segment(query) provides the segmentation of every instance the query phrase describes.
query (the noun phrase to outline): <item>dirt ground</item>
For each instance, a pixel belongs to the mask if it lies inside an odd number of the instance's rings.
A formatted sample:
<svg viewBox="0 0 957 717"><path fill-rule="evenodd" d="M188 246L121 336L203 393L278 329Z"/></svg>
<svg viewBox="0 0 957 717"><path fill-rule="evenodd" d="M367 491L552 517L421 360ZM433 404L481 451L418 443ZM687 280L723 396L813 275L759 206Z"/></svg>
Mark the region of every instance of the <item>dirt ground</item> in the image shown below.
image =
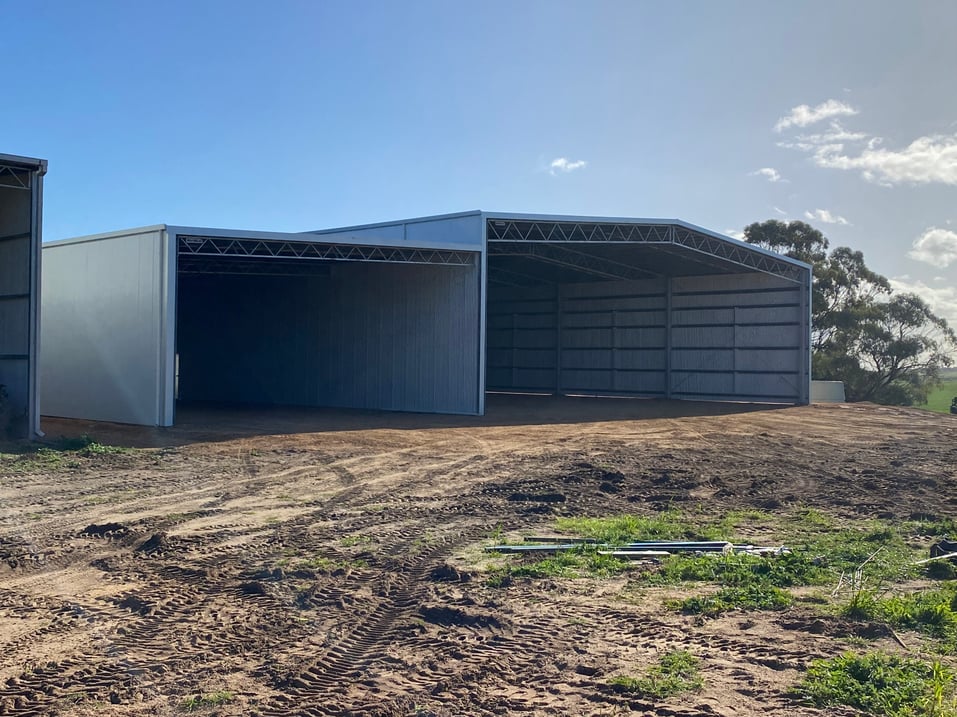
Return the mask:
<svg viewBox="0 0 957 717"><path fill-rule="evenodd" d="M490 397L489 414L481 419L337 411L182 409L177 428L158 430L60 420L45 421L47 436L88 434L100 443L143 449L74 459L31 472L0 473L0 715L176 715L194 706L203 714L240 715L691 715L840 714L796 706L785 694L811 659L837 655L848 648L846 629L808 607L701 619L666 610L652 589L631 600L621 598L626 578L517 581L506 589L490 587L481 574L483 548L494 534L553 533L555 517L647 513L676 506L714 512L747 507L775 510L802 504L850 518L957 515L957 421L951 416L861 404L783 408L648 401ZM607 678L676 647L700 657L704 689L656 704L610 690ZM231 692L231 702L203 707L190 697Z"/></svg>

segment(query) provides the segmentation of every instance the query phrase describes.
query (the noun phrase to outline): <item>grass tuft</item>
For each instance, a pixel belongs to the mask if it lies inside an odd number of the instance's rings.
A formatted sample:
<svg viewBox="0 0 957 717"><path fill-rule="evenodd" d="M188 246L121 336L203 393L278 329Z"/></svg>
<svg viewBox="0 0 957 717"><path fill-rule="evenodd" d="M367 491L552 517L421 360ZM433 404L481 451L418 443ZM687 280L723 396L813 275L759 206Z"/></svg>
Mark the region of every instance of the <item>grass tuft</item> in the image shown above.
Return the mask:
<svg viewBox="0 0 957 717"><path fill-rule="evenodd" d="M181 706L184 711L191 712L218 706L232 702L235 698L232 692L226 691L219 691L217 692L192 696L183 701Z"/></svg>
<svg viewBox="0 0 957 717"><path fill-rule="evenodd" d="M539 579L544 578L574 578L585 577L602 578L614 576L631 569L630 563L607 555L599 555L595 547L584 545L574 550L559 552L552 556L531 562L522 563L492 570L486 582L490 587L507 587L517 578Z"/></svg>
<svg viewBox="0 0 957 717"><path fill-rule="evenodd" d="M672 606L686 613L713 616L733 610L780 610L788 607L794 602L790 593L772 585L759 583L741 587L725 587L713 594L701 596L697 595L673 602Z"/></svg>
<svg viewBox="0 0 957 717"><path fill-rule="evenodd" d="M676 650L665 654L641 677L633 677L625 675L619 675L611 678L608 683L615 689L651 698L662 699L686 692L697 690L702 687L703 682L698 673L699 660L690 653L683 650Z"/></svg>
<svg viewBox="0 0 957 717"><path fill-rule="evenodd" d="M634 541L653 540L703 540L722 539L716 534L721 531L713 526L703 525L694 525L677 510L668 510L651 516L643 516L627 514L601 518L591 517L559 518L556 523L556 528L560 531L611 544L623 544Z"/></svg>
<svg viewBox="0 0 957 717"><path fill-rule="evenodd" d="M949 584L937 589L880 598L871 590L858 590L841 611L848 618L885 622L895 628L914 630L938 639L940 651L947 653L957 653L957 585Z"/></svg>
<svg viewBox="0 0 957 717"><path fill-rule="evenodd" d="M847 653L836 658L812 662L803 681L792 690L792 695L804 702L819 707L843 705L855 708L870 714L891 717L955 717L957 711L953 698L954 693L953 674L939 662L927 663L918 659L874 652L863 655Z"/></svg>

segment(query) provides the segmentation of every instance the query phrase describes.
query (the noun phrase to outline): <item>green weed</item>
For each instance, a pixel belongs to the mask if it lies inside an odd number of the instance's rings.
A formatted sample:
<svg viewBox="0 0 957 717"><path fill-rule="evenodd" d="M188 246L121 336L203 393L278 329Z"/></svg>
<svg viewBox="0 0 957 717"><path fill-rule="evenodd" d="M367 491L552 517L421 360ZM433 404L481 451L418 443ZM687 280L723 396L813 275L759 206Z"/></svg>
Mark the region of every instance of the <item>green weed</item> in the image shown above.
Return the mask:
<svg viewBox="0 0 957 717"><path fill-rule="evenodd" d="M790 593L772 585L759 583L740 587L726 587L713 594L701 596L691 596L682 600L675 601L670 604L688 614L699 614L712 616L734 610L780 610L788 607L794 602Z"/></svg>
<svg viewBox="0 0 957 717"><path fill-rule="evenodd" d="M217 692L200 695L192 696L183 701L181 705L184 711L191 712L230 703L234 700L234 694L228 691L219 691Z"/></svg>
<svg viewBox="0 0 957 717"><path fill-rule="evenodd" d="M0 453L0 464L3 470L19 473L29 473L79 467L83 464L77 458L92 458L103 455L132 453L133 449L99 444L86 434L80 437L70 438L62 437L42 445L34 444L23 444L12 453Z"/></svg>
<svg viewBox="0 0 957 717"><path fill-rule="evenodd" d="M914 630L938 639L942 651L952 653L957 652L957 586L952 584L937 589L884 597L877 596L873 590L858 590L841 611L844 616L854 619L863 619L883 622L900 629Z"/></svg>
<svg viewBox="0 0 957 717"><path fill-rule="evenodd" d="M722 585L739 587L758 584L767 584L778 587L786 587L823 584L829 581L830 574L805 555L793 553L770 557L737 554L673 555L664 559L659 570L645 575L641 580L647 585L671 585L689 581L715 582Z"/></svg>
<svg viewBox="0 0 957 717"><path fill-rule="evenodd" d="M685 650L677 650L664 654L657 664L651 667L643 676L638 678L622 675L612 677L609 682L615 689L657 699L662 699L682 693L700 689L704 683L698 674L698 659Z"/></svg>
<svg viewBox="0 0 957 717"><path fill-rule="evenodd" d="M539 579L544 578L577 578L582 577L605 578L620 574L632 568L630 563L608 555L600 555L595 547L584 545L572 550L559 552L552 556L530 562L511 565L491 570L486 583L492 587L507 587L517 578Z"/></svg>
<svg viewBox="0 0 957 717"><path fill-rule="evenodd" d="M863 655L848 653L836 658L812 662L802 682L792 690L792 695L804 702L818 707L844 705L856 708L870 714L892 717L954 717L957 713L953 697L953 674L938 662L927 663L920 660L875 652Z"/></svg>
<svg viewBox="0 0 957 717"><path fill-rule="evenodd" d="M677 510L667 510L652 516L643 516L627 514L603 518L590 517L576 518L559 518L556 523L557 529L565 533L574 534L608 544L624 544L630 542L649 540L704 540L719 539L713 526L701 525L695 526Z"/></svg>

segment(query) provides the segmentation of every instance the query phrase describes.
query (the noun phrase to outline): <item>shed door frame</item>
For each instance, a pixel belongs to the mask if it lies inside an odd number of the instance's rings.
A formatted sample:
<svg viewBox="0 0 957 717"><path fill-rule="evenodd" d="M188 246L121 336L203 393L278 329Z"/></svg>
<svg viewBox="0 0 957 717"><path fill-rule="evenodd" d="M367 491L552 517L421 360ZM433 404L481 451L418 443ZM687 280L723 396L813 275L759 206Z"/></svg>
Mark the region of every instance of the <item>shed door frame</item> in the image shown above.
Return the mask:
<svg viewBox="0 0 957 717"><path fill-rule="evenodd" d="M479 286L483 284L480 252L474 249L441 249L383 245L365 245L316 241L316 237L300 239L279 239L272 237L257 237L255 233L230 232L221 236L186 230L173 232L168 247L169 260L175 269L169 273L170 296L174 299L168 303L165 323L168 338L162 391L165 397L165 425L173 425L175 410L176 340L177 276L181 269L195 273L233 270L242 265L241 273L270 272L280 271L295 275L297 265L306 262L311 264L346 263L399 264L459 267L476 267ZM479 413L484 412L484 385L478 383L479 399L477 403ZM485 363L481 352L477 362L480 367ZM480 305L478 313L484 312L484 306Z"/></svg>

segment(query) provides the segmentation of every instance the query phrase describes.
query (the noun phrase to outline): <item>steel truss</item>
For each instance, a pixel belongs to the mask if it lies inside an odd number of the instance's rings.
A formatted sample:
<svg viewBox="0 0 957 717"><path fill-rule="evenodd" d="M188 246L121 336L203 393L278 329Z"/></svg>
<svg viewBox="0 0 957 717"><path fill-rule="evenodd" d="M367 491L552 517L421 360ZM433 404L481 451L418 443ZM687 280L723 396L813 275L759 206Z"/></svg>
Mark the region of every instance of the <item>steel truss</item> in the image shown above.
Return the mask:
<svg viewBox="0 0 957 717"><path fill-rule="evenodd" d="M807 282L807 270L729 239L723 239L674 224L646 224L571 222L490 218L486 221L490 252L494 242L552 243L633 243L673 245L732 263L745 268L770 274L798 283Z"/></svg>
<svg viewBox="0 0 957 717"><path fill-rule="evenodd" d="M22 189L28 190L31 189L32 177L32 172L21 168L0 164L0 186L7 188Z"/></svg>
<svg viewBox="0 0 957 717"><path fill-rule="evenodd" d="M456 266L471 266L475 264L476 252L408 248L320 243L313 241L293 241L227 238L179 235L178 256L235 257L252 258L264 260L279 260L283 259L418 264Z"/></svg>
<svg viewBox="0 0 957 717"><path fill-rule="evenodd" d="M543 262L613 280L636 280L661 277L659 274L625 263L596 256L564 246L542 243L523 244L515 242L489 243L489 256L515 256L533 258Z"/></svg>

